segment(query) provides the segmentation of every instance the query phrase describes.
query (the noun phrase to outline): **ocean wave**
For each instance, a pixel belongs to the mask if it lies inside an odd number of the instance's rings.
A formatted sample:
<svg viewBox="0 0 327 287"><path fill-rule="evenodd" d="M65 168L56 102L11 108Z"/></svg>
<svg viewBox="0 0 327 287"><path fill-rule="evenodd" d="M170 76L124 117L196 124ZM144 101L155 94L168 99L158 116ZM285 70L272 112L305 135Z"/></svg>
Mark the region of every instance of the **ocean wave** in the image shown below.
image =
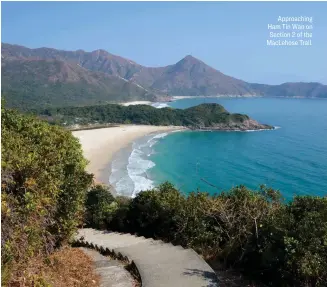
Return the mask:
<svg viewBox="0 0 327 287"><path fill-rule="evenodd" d="M152 148L158 141L158 140L163 138L169 134L167 133L161 133L155 135L150 138L144 143L139 143L135 142L133 145L133 150L128 160L127 170L129 178L133 181L134 187L132 194L134 198L139 191L150 189L154 187L154 182L147 176L147 171L156 165L151 160L147 159L154 151Z"/></svg>
<svg viewBox="0 0 327 287"><path fill-rule="evenodd" d="M156 108L162 108L169 107L168 103L163 103L157 102L159 103L155 103L150 106L152 106Z"/></svg>
<svg viewBox="0 0 327 287"><path fill-rule="evenodd" d="M149 139L145 145L142 146L144 147L149 146L150 148L158 142L158 138L159 139L163 138L169 134L167 133L160 133L162 134L158 134L153 137Z"/></svg>
<svg viewBox="0 0 327 287"><path fill-rule="evenodd" d="M150 189L154 187L154 182L148 177L147 171L155 166L155 163L148 159L154 152L152 147L161 139L168 135L168 132L157 134L156 135L148 136L142 139L135 141L132 146L132 153L125 154L125 158L120 157L120 159L112 161L112 172L110 178L110 182L115 188L117 194L123 195L131 197L135 197L140 191Z"/></svg>
<svg viewBox="0 0 327 287"><path fill-rule="evenodd" d="M116 183L115 181L115 189L117 193L117 194L122 195L129 197L131 197L133 193L134 185L134 184L132 180L129 176L127 172L126 173L126 174L120 178Z"/></svg>
<svg viewBox="0 0 327 287"><path fill-rule="evenodd" d="M132 197L135 197L137 193L141 191L142 190L153 188L153 181L147 177L147 170L155 166L155 164L151 161L143 158L145 154L144 153L141 148L141 146L137 146L134 144L135 145L133 150L128 160L127 171L128 171L128 175L133 182L134 186L134 191L133 189Z"/></svg>
<svg viewBox="0 0 327 287"><path fill-rule="evenodd" d="M162 138L168 135L168 133L163 133L161 134L156 135L151 139L155 139Z"/></svg>

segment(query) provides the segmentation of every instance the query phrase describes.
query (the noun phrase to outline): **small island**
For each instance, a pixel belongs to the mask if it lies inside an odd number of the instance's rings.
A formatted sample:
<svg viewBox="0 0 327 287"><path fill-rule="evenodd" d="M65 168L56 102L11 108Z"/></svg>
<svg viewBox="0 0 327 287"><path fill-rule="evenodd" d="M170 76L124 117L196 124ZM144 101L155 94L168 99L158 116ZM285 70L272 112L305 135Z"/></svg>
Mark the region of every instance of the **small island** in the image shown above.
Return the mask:
<svg viewBox="0 0 327 287"><path fill-rule="evenodd" d="M264 130L274 129L274 127L266 124L259 123L247 115L235 113L229 113L223 106L213 103L206 103L185 109L176 109L168 107L160 109L147 105L123 106L114 104L80 107L71 107L48 109L41 112L41 117L46 118L49 122L68 127L89 126L99 127L111 124L131 124L161 126L179 126L194 130L229 131Z"/></svg>

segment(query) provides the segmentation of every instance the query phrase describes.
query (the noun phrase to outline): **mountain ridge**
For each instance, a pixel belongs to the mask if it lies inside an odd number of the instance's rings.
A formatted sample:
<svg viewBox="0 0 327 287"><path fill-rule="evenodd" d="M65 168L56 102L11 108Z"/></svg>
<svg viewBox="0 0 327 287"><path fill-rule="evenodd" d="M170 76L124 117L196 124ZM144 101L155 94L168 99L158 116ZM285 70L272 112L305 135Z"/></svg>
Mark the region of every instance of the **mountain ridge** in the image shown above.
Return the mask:
<svg viewBox="0 0 327 287"><path fill-rule="evenodd" d="M59 50L47 47L32 49L18 45L2 43L2 72L3 93L13 93L18 97L33 97L33 95L27 95L26 92L36 93L34 102L39 102L40 105L51 106L65 105L70 104L83 105L134 100L145 100L156 101L169 96L213 96L226 95L280 97L327 98L327 86L316 82L306 83L285 83L278 85L251 83L226 75L191 55L187 55L175 64L159 67L145 67L133 61L110 53L102 49L87 52L80 49L75 51ZM50 89L46 89L47 85L56 85L55 93ZM32 73L40 82L30 78L26 73ZM52 66L63 65L63 70L58 71ZM76 79L74 88L69 84L73 83L66 79ZM41 70L50 77L46 78L39 75ZM52 64L45 65L45 61L53 60ZM42 94L47 100L42 100ZM8 103L12 102L9 96ZM20 64L22 69L17 68Z"/></svg>

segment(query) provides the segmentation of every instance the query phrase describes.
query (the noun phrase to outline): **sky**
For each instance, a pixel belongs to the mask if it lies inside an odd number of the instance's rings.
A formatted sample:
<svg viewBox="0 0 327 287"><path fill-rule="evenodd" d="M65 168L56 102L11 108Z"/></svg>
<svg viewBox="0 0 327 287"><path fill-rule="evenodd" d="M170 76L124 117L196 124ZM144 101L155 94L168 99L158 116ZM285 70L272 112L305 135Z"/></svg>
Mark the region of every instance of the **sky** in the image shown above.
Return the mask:
<svg viewBox="0 0 327 287"><path fill-rule="evenodd" d="M250 82L273 84L279 84L284 82L305 81L321 82L327 84L327 2L1 2L1 42L23 45L30 48L47 47L66 50L76 50L81 49L88 51L103 49L109 52L132 60L142 65L154 67L170 65L177 62L187 55L191 55L203 61L214 68L228 75ZM313 17L312 46L300 47L280 47L266 46L269 34L268 24L278 24L277 20L279 16L286 17L304 16Z"/></svg>

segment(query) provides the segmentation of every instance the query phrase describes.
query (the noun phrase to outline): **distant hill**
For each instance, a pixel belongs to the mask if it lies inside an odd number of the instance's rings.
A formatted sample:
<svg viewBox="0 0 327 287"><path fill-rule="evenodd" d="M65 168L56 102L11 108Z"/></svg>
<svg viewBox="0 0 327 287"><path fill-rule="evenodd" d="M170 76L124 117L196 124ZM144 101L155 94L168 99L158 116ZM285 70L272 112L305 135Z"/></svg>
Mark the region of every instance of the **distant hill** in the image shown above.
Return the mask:
<svg viewBox="0 0 327 287"><path fill-rule="evenodd" d="M251 87L259 94L268 97L290 97L297 98L295 97L304 98L327 98L327 85L323 85L319 83L313 82L308 83L302 82L297 82L293 83L284 83L280 85L273 85L255 84L251 84Z"/></svg>
<svg viewBox="0 0 327 287"><path fill-rule="evenodd" d="M7 97L8 106L24 107L32 105L36 107L47 107L56 106L102 104L110 102L119 102L135 100L157 100L166 96L187 96L250 95L274 97L316 97L327 98L327 86L317 83L288 83L277 85L251 84L226 75L207 65L203 62L191 56L187 56L175 64L164 67L153 68L140 65L132 61L109 53L103 50L98 50L91 52L86 52L82 50L72 51L65 51L48 48L31 49L21 46L2 43L2 90Z"/></svg>
<svg viewBox="0 0 327 287"><path fill-rule="evenodd" d="M90 70L72 61L59 57L55 56L51 58L47 53L40 52L41 57L36 55L39 53L24 53L29 49L24 48L10 49L11 45L3 45L2 52L2 91L9 106L18 107L22 109L33 107L34 108L41 108L55 106L82 105L101 104L113 102L120 102L136 100L155 100L155 94L136 84L127 81L114 75Z"/></svg>

